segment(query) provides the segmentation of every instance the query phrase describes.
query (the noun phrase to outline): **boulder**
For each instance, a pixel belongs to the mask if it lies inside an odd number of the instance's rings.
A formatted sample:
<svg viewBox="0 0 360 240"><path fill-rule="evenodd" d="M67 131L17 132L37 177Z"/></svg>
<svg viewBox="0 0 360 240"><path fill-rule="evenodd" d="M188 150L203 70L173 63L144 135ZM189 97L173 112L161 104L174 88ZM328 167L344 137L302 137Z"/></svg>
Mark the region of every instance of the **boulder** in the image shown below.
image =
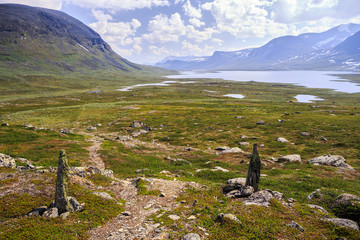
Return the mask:
<svg viewBox="0 0 360 240"><path fill-rule="evenodd" d="M345 158L339 155L324 155L312 159L307 162L314 165L325 165L329 166L338 167L344 168L353 169L352 167L347 164Z"/></svg>
<svg viewBox="0 0 360 240"><path fill-rule="evenodd" d="M212 171L219 171L224 172L228 172L230 171L219 166L215 166L213 170L212 168Z"/></svg>
<svg viewBox="0 0 360 240"><path fill-rule="evenodd" d="M318 189L308 195L307 198L307 199L311 200L315 198L318 198L322 196L321 189Z"/></svg>
<svg viewBox="0 0 360 240"><path fill-rule="evenodd" d="M72 132L68 129L66 128L62 128L64 129L60 129L59 132L60 133L64 134L68 134Z"/></svg>
<svg viewBox="0 0 360 240"><path fill-rule="evenodd" d="M277 200L282 201L283 197L283 194L278 192L274 192L270 190L262 190L258 191L253 194L247 199L244 202L245 205L256 205L268 207L270 206L270 201L275 198L275 199L279 199Z"/></svg>
<svg viewBox="0 0 360 240"><path fill-rule="evenodd" d="M224 187L223 188L224 193L227 193L234 190L238 190L243 188L245 186L246 182L246 178L233 178L235 179L230 179L226 181L226 186Z"/></svg>
<svg viewBox="0 0 360 240"><path fill-rule="evenodd" d="M227 213L221 213L217 216L216 221L218 221L222 223L229 222L235 222L241 224L241 222L235 215Z"/></svg>
<svg viewBox="0 0 360 240"><path fill-rule="evenodd" d="M187 235L183 236L182 240L201 240L201 238L199 234L193 233L188 233L190 234L185 234Z"/></svg>
<svg viewBox="0 0 360 240"><path fill-rule="evenodd" d="M43 214L47 209L47 207L45 206L41 206L41 207L33 209L33 210L26 214L27 217L38 217L43 215Z"/></svg>
<svg viewBox="0 0 360 240"><path fill-rule="evenodd" d="M288 155L278 158L278 160L276 161L281 162L301 162L301 156L297 154L292 154L294 155Z"/></svg>
<svg viewBox="0 0 360 240"><path fill-rule="evenodd" d="M246 142L240 142L239 144L242 146L247 146L251 144L247 142Z"/></svg>
<svg viewBox="0 0 360 240"><path fill-rule="evenodd" d="M360 222L360 197L359 197L355 195L344 193L337 197L331 207L336 216L338 217L350 219L355 221Z"/></svg>
<svg viewBox="0 0 360 240"><path fill-rule="evenodd" d="M140 121L134 120L136 121L133 121L130 125L130 127L135 128L139 128L143 126L144 124Z"/></svg>
<svg viewBox="0 0 360 240"><path fill-rule="evenodd" d="M72 207L74 212L78 212L82 210L83 210L85 203L80 204L74 197L68 197L68 200Z"/></svg>
<svg viewBox="0 0 360 240"><path fill-rule="evenodd" d="M310 204L308 204L306 205L313 209L319 210L319 211L324 213L328 213L328 211L326 211L323 207L316 205Z"/></svg>
<svg viewBox="0 0 360 240"><path fill-rule="evenodd" d="M350 228L360 231L359 226L355 221L347 219L339 218L325 218L321 220L323 220L328 222L332 222L339 226L344 227Z"/></svg>
<svg viewBox="0 0 360 240"><path fill-rule="evenodd" d="M277 138L277 141L282 143L286 143L290 142L286 139L282 137Z"/></svg>
<svg viewBox="0 0 360 240"><path fill-rule="evenodd" d="M42 215L43 217L48 218L54 218L59 217L58 208L54 207L52 208L48 208Z"/></svg>
<svg viewBox="0 0 360 240"><path fill-rule="evenodd" d="M7 123L2 123L1 126L4 127L8 127L10 125Z"/></svg>
<svg viewBox="0 0 360 240"><path fill-rule="evenodd" d="M311 134L307 132L301 132L300 135L303 136L310 136Z"/></svg>
<svg viewBox="0 0 360 240"><path fill-rule="evenodd" d="M180 217L176 215L169 215L168 217L173 220L175 221L180 219Z"/></svg>
<svg viewBox="0 0 360 240"><path fill-rule="evenodd" d="M13 168L17 167L16 166L16 163L14 159L10 156L0 153L0 167Z"/></svg>
<svg viewBox="0 0 360 240"><path fill-rule="evenodd" d="M112 170L108 169L104 169L106 170L103 170L99 173L102 175L109 178L114 178L114 174Z"/></svg>
<svg viewBox="0 0 360 240"><path fill-rule="evenodd" d="M86 129L89 131L93 131L97 130L97 127L95 127L91 126Z"/></svg>
<svg viewBox="0 0 360 240"><path fill-rule="evenodd" d="M246 153L244 151L237 147L233 147L235 148L231 148L221 151L221 153Z"/></svg>
<svg viewBox="0 0 360 240"><path fill-rule="evenodd" d="M224 146L219 146L221 147L216 147L215 149L216 151L220 151L221 152L226 150L230 150L230 147Z"/></svg>
<svg viewBox="0 0 360 240"><path fill-rule="evenodd" d="M292 221L288 224L286 225L295 229L297 229L302 232L304 232L304 230L297 222L293 221Z"/></svg>
<svg viewBox="0 0 360 240"><path fill-rule="evenodd" d="M147 131L142 129L140 130L135 130L132 134L133 137L136 137L142 134L145 134L149 132Z"/></svg>

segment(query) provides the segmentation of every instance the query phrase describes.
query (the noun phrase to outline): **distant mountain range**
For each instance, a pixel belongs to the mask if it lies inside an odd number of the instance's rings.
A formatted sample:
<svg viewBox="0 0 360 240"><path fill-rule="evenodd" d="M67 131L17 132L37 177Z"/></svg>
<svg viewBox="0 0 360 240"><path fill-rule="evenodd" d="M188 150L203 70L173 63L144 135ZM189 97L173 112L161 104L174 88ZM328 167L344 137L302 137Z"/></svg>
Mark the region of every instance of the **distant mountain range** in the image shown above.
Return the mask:
<svg viewBox="0 0 360 240"><path fill-rule="evenodd" d="M101 38L99 34L78 20L60 11L15 4L0 4L0 69L7 69L2 73L10 71L24 73L30 72L47 73L85 73L89 74L90 71L112 71L116 73L120 73L148 71L156 68L151 68L132 63L115 53L107 43Z"/></svg>
<svg viewBox="0 0 360 240"><path fill-rule="evenodd" d="M222 51L216 51L212 56L194 57L169 57L156 64L156 66L182 71L187 70L344 70L355 71L360 70L360 24L344 24L320 33L307 33L296 36L285 36L274 39L261 47L228 52Z"/></svg>

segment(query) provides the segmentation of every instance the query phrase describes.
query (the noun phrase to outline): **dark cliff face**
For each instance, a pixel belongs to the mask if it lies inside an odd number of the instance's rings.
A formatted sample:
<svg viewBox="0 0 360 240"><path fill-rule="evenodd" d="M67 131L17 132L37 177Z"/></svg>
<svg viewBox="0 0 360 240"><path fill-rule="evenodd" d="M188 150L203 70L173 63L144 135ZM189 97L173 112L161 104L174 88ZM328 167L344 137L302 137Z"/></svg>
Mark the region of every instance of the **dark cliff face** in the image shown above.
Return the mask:
<svg viewBox="0 0 360 240"><path fill-rule="evenodd" d="M99 34L78 20L60 11L15 4L0 4L0 45L0 61L24 62L25 61L33 65L31 56L35 57L38 62L43 60L46 64L50 64L58 66L68 66L63 69L73 71L79 68L100 69L115 68L123 71L140 70L140 66L132 63L124 59L115 53L107 43L101 38Z"/></svg>

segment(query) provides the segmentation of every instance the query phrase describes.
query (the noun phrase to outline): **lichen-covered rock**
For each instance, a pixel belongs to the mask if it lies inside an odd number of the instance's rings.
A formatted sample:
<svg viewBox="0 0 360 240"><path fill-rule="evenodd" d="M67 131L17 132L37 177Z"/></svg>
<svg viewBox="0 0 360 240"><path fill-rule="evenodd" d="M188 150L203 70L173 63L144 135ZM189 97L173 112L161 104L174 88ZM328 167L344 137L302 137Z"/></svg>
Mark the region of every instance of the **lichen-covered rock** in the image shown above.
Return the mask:
<svg viewBox="0 0 360 240"><path fill-rule="evenodd" d="M291 227L293 227L291 228L297 229L302 232L304 232L304 228L301 227L297 222L293 221L288 224L286 225Z"/></svg>
<svg viewBox="0 0 360 240"><path fill-rule="evenodd" d="M222 222L220 223L229 222L235 222L241 224L241 222L235 215L227 213L222 213L217 216L216 220Z"/></svg>
<svg viewBox="0 0 360 240"><path fill-rule="evenodd" d="M318 189L308 195L307 198L307 199L311 200L315 198L318 198L322 196L321 189Z"/></svg>
<svg viewBox="0 0 360 240"><path fill-rule="evenodd" d="M359 226L355 221L347 219L339 218L324 218L326 219L322 219L322 220L335 223L337 225L343 227L351 228L359 231Z"/></svg>
<svg viewBox="0 0 360 240"><path fill-rule="evenodd" d="M226 186L223 187L224 194L225 193L227 193L231 191L240 189L244 187L246 183L246 178L233 178L235 179L230 179L226 181Z"/></svg>
<svg viewBox="0 0 360 240"><path fill-rule="evenodd" d="M249 197L244 202L245 205L256 205L268 207L270 206L270 201L275 198L276 199L280 201L284 200L283 199L283 194L281 193L269 190L261 190L257 192L256 192Z"/></svg>
<svg viewBox="0 0 360 240"><path fill-rule="evenodd" d="M130 127L135 128L139 128L143 126L144 124L140 121L135 120L135 121L132 122L130 126Z"/></svg>
<svg viewBox="0 0 360 240"><path fill-rule="evenodd" d="M48 218L54 218L59 217L59 215L58 208L54 207L55 208L48 208L42 215L43 217Z"/></svg>
<svg viewBox="0 0 360 240"><path fill-rule="evenodd" d="M55 206L58 210L58 214L61 214L65 212L73 212L74 210L68 199L67 194L68 189L69 171L68 160L67 162L66 154L64 150L61 150L60 152L58 164L57 177L56 185L55 198Z"/></svg>
<svg viewBox="0 0 360 240"><path fill-rule="evenodd" d="M347 164L345 158L339 155L324 155L312 159L308 161L308 163L316 165L325 165L329 166L338 167L344 168L353 169L350 165Z"/></svg>
<svg viewBox="0 0 360 240"><path fill-rule="evenodd" d="M13 168L17 167L16 166L16 163L14 159L10 156L6 155L2 153L0 153L0 167Z"/></svg>
<svg viewBox="0 0 360 240"><path fill-rule="evenodd" d="M105 192L93 192L94 195L99 196L105 199L112 200L114 200L113 196L112 198L111 195L109 193Z"/></svg>
<svg viewBox="0 0 360 240"><path fill-rule="evenodd" d="M301 156L297 154L292 154L294 155L288 155L278 158L278 160L276 161L281 162L301 162Z"/></svg>
<svg viewBox="0 0 360 240"><path fill-rule="evenodd" d="M195 233L188 233L190 234L185 234L187 235L183 236L182 240L201 240L201 239L200 235L199 235Z"/></svg>

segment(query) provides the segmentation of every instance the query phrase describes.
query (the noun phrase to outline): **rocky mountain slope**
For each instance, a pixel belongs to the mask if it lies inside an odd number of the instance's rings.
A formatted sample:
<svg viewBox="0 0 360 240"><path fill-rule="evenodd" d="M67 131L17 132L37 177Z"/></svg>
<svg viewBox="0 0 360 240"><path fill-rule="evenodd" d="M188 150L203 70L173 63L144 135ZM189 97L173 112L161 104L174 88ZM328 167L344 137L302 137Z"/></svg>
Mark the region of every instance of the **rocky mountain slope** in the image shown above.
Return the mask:
<svg viewBox="0 0 360 240"><path fill-rule="evenodd" d="M297 36L285 36L277 38L258 48L241 50L230 52L216 51L212 56L199 58L199 57L180 59L171 58L170 60L162 61L156 65L159 66L179 70L287 70L291 69L332 70L356 70L359 66L353 63L348 63L360 58L358 50L360 41L356 41L356 34L360 29L360 25L356 24L347 24L338 26L322 33L308 33Z"/></svg>
<svg viewBox="0 0 360 240"><path fill-rule="evenodd" d="M100 35L78 20L62 12L53 10L14 4L0 4L0 66L6 68L30 70L40 71L61 72L84 72L90 70L112 70L125 72L141 70L141 66L130 62L116 54L111 48L100 36Z"/></svg>

